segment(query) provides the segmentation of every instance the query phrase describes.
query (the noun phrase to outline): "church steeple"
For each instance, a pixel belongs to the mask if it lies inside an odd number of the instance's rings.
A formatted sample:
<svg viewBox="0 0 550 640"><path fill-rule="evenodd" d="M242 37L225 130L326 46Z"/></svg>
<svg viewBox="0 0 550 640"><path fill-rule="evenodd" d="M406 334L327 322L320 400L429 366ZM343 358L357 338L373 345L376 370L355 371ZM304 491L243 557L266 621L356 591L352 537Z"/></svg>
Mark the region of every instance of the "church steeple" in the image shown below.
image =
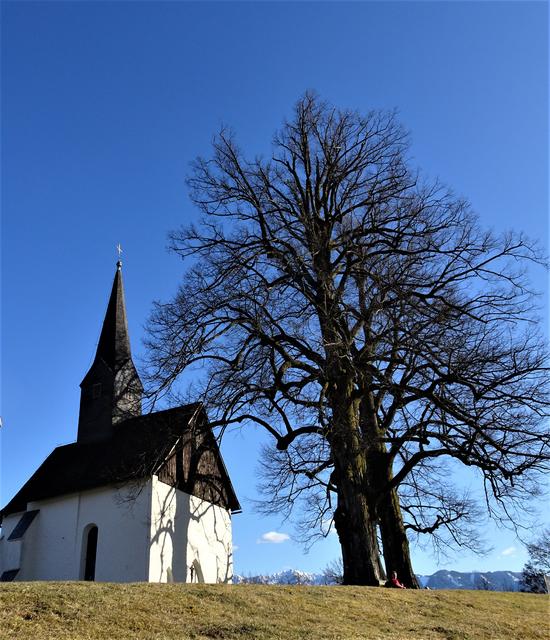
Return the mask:
<svg viewBox="0 0 550 640"><path fill-rule="evenodd" d="M121 268L123 263L118 261L114 280L97 348L96 358L102 358L105 363L114 369L121 363L131 358L131 353L126 312Z"/></svg>
<svg viewBox="0 0 550 640"><path fill-rule="evenodd" d="M131 357L131 353L121 269L122 264L119 260L93 364L81 383L81 395L78 434L78 441L88 441L109 438L113 433L114 425L130 417L141 415L141 403L143 387Z"/></svg>

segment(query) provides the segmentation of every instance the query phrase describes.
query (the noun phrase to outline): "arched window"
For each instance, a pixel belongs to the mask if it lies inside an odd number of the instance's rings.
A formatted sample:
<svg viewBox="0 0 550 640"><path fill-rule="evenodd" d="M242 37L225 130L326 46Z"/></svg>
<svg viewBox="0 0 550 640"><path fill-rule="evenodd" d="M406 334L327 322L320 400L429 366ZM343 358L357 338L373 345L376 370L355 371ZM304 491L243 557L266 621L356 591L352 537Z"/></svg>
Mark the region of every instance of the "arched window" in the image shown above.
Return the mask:
<svg viewBox="0 0 550 640"><path fill-rule="evenodd" d="M97 553L98 527L95 525L90 525L85 529L83 538L84 564L83 579L86 581L94 581L95 579L96 557Z"/></svg>

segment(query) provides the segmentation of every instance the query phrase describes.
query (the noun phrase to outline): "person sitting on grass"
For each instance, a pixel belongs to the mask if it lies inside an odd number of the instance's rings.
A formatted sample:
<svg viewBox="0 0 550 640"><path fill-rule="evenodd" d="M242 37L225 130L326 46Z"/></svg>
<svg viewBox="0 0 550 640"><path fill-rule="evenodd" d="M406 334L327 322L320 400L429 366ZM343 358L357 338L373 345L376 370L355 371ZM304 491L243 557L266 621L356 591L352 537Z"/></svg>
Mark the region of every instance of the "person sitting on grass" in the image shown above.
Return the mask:
<svg viewBox="0 0 550 640"><path fill-rule="evenodd" d="M395 588L403 589L407 588L398 580L396 571L393 571L392 574L390 581L389 580L390 584L388 586Z"/></svg>

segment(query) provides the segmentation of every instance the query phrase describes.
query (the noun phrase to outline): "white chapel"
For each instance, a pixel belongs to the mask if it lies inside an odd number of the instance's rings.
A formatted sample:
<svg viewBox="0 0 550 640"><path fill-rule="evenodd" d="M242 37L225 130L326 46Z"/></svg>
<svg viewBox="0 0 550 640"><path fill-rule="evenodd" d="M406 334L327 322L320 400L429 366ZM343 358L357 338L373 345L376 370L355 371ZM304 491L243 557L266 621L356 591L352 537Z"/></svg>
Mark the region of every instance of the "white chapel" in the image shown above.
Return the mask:
<svg viewBox="0 0 550 640"><path fill-rule="evenodd" d="M241 509L202 405L198 403L146 414L141 409L143 388L131 356L120 261L118 264L93 364L82 381L77 441L55 449L32 476L1 511L0 581L53 580L89 580L123 582L230 582L233 574L231 516Z"/></svg>

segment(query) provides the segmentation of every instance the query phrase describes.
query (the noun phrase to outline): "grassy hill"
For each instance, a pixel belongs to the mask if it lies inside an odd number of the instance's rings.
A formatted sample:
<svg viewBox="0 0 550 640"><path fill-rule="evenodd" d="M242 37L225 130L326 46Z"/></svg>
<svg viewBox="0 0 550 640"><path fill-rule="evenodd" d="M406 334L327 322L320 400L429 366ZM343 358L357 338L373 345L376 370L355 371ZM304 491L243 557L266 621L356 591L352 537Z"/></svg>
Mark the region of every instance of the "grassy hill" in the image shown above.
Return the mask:
<svg viewBox="0 0 550 640"><path fill-rule="evenodd" d="M550 597L530 594L474 591L404 591L379 588L234 585L184 585L80 583L11 583L0 585L0 639L138 640L237 639L283 640L376 639L408 640L412 638L458 640L491 638L501 640L548 638Z"/></svg>

